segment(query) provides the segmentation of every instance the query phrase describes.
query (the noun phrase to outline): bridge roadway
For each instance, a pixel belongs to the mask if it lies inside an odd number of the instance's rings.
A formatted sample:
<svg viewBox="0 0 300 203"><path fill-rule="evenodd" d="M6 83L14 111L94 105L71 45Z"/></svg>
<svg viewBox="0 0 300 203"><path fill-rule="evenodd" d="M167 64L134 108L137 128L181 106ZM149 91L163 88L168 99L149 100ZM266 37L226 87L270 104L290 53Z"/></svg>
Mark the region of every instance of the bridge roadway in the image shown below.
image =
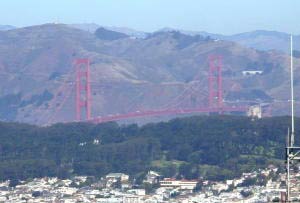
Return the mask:
<svg viewBox="0 0 300 203"><path fill-rule="evenodd" d="M235 112L247 112L248 108L249 107L243 106L241 107L223 107L209 108L205 107L201 108L178 109L174 109L156 110L138 111L125 114L109 115L110 116L97 117L90 120L87 121L89 122L98 123L102 123L106 122L123 120L132 118L145 117L153 116L170 115L186 114L195 113L214 113Z"/></svg>

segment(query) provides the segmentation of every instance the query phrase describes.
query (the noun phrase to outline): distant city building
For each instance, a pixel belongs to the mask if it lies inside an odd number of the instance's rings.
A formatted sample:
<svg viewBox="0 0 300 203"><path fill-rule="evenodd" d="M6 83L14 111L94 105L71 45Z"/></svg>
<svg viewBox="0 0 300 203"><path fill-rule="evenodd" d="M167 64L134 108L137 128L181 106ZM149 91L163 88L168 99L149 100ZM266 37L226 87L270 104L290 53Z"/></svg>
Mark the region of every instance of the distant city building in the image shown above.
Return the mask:
<svg viewBox="0 0 300 203"><path fill-rule="evenodd" d="M125 174L121 173L108 173L110 174L106 175L106 179L117 179L123 182L123 181L127 181L129 180L129 176Z"/></svg>
<svg viewBox="0 0 300 203"><path fill-rule="evenodd" d="M192 190L196 188L198 181L196 180L179 180L168 178L166 178L161 181L160 182L160 186L163 187L173 188L177 188L181 190Z"/></svg>
<svg viewBox="0 0 300 203"><path fill-rule="evenodd" d="M127 196L123 198L123 203L140 203L141 202L139 197L137 196Z"/></svg>
<svg viewBox="0 0 300 203"><path fill-rule="evenodd" d="M130 188L129 180L129 176L125 174L121 173L111 173L107 175L106 176L106 187L112 188L110 187L117 188L121 188L125 189L126 188Z"/></svg>
<svg viewBox="0 0 300 203"><path fill-rule="evenodd" d="M155 184L159 183L161 176L161 175L154 171L148 171L147 175L146 176L144 181L143 181L144 183Z"/></svg>
<svg viewBox="0 0 300 203"><path fill-rule="evenodd" d="M229 185L225 183L216 183L212 185L212 190L218 192L216 193L221 193L219 192L224 191L228 189L229 187Z"/></svg>
<svg viewBox="0 0 300 203"><path fill-rule="evenodd" d="M127 192L135 195L141 196L145 196L146 194L146 193L145 189L130 189L132 190L128 190Z"/></svg>

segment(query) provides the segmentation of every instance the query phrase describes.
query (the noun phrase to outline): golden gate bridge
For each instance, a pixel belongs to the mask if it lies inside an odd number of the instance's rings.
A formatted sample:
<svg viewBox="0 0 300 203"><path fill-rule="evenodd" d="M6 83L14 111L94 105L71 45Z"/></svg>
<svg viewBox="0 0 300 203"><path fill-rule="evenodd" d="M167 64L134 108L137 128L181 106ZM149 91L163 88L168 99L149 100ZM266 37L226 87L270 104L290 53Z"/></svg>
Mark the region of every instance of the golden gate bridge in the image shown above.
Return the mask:
<svg viewBox="0 0 300 203"><path fill-rule="evenodd" d="M125 120L133 118L158 116L203 113L217 113L221 114L226 113L232 113L236 112L245 114L250 107L246 105L240 106L232 104L229 105L224 103L223 94L222 62L222 57L218 55L212 55L207 59L209 60L208 83L207 99L207 105L205 106L189 108L185 107L178 107L178 105L174 104L177 101L172 101L164 107L159 109L143 110L134 111L121 114L117 114L98 116L92 116L92 106L93 102L91 93L92 89L90 73L91 72L90 61L88 58L79 58L74 61L74 71L76 76L75 85L63 85L59 88L58 93L64 92L64 96L62 97L61 102L55 109L53 113L48 120L48 124L53 122L56 114L60 111L71 94L72 91L75 87L75 107L76 117L73 121L82 122L86 122L101 123L105 122ZM183 98L195 91L192 87L186 87L180 95L173 100L179 100L179 104L183 99ZM200 76L197 72L195 79ZM55 95L53 100L56 100L58 96Z"/></svg>

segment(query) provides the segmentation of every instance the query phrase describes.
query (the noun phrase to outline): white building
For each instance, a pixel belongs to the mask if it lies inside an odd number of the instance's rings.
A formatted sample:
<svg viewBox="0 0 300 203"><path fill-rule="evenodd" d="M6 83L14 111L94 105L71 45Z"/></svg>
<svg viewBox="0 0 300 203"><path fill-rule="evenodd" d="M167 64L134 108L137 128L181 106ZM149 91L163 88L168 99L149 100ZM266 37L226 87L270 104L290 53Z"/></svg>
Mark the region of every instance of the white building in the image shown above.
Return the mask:
<svg viewBox="0 0 300 203"><path fill-rule="evenodd" d="M179 180L168 178L166 178L159 182L161 187L174 188L179 188L181 190L191 190L195 189L198 182L197 180Z"/></svg>
<svg viewBox="0 0 300 203"><path fill-rule="evenodd" d="M260 105L253 105L255 106L250 106L248 112L247 111L247 116L255 118L262 118L262 109Z"/></svg>
<svg viewBox="0 0 300 203"><path fill-rule="evenodd" d="M142 182L147 183L154 184L159 183L160 177L161 177L160 174L156 173L158 172L152 171L148 171L147 175L146 176L144 181Z"/></svg>
<svg viewBox="0 0 300 203"><path fill-rule="evenodd" d="M122 182L127 181L129 180L129 176L125 174L121 173L108 173L110 174L106 175L106 179L113 179L120 180Z"/></svg>
<svg viewBox="0 0 300 203"><path fill-rule="evenodd" d="M223 183L217 183L212 185L212 190L217 191L219 193L222 191L224 191L228 189L229 187L227 184Z"/></svg>
<svg viewBox="0 0 300 203"><path fill-rule="evenodd" d="M145 189L133 189L129 190L126 192L140 196L145 196L146 194L146 193Z"/></svg>
<svg viewBox="0 0 300 203"><path fill-rule="evenodd" d="M263 73L263 71L255 70L245 70L247 71L242 71L243 76L249 76L258 75L262 75Z"/></svg>

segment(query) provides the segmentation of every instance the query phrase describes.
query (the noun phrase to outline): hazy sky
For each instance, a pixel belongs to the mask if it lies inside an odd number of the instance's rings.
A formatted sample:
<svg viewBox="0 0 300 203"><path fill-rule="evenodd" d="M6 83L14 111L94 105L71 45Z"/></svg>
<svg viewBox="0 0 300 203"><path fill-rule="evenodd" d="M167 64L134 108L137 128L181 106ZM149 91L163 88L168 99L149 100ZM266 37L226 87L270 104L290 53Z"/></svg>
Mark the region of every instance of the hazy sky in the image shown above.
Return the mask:
<svg viewBox="0 0 300 203"><path fill-rule="evenodd" d="M18 27L52 22L69 23L95 23L106 26L115 26L128 27L144 31L153 31L165 27L170 27L187 30L206 31L216 33L230 34L260 29L281 31L296 34L300 34L300 0L0 0L0 24L8 24L18 26Z"/></svg>

